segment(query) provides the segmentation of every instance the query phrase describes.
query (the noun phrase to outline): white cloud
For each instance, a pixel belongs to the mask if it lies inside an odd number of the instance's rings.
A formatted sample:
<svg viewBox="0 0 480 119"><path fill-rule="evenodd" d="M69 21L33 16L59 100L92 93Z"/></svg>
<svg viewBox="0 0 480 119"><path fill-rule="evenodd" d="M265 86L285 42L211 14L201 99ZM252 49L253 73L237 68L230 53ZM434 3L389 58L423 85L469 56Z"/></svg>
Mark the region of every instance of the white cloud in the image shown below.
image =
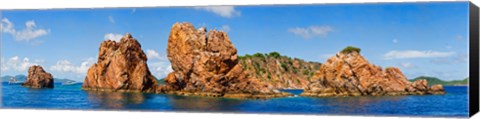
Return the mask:
<svg viewBox="0 0 480 119"><path fill-rule="evenodd" d="M329 26L308 26L310 27L306 27L302 28L300 27L292 28L288 29L288 31L296 35L303 37L305 39L310 39L310 38L318 36L323 37L327 36L328 34L329 33L333 31L333 30L334 29Z"/></svg>
<svg viewBox="0 0 480 119"><path fill-rule="evenodd" d="M417 68L417 66L412 63L408 62L401 62L403 63L399 63L399 64L401 67L410 69L413 68Z"/></svg>
<svg viewBox="0 0 480 119"><path fill-rule="evenodd" d="M104 35L104 40L113 40L117 42L119 42L123 36L124 35L120 34L109 33Z"/></svg>
<svg viewBox="0 0 480 119"><path fill-rule="evenodd" d="M393 39L392 42L394 43L398 43L398 40L397 39Z"/></svg>
<svg viewBox="0 0 480 119"><path fill-rule="evenodd" d="M429 51L423 51L411 50L408 50L404 51L391 51L385 54L384 57L385 60L396 59L401 59L418 58L425 58L442 57L447 57L452 55L456 53L454 52L447 52Z"/></svg>
<svg viewBox="0 0 480 119"><path fill-rule="evenodd" d="M115 24L115 21L113 17L112 16L108 16L108 18L109 22Z"/></svg>
<svg viewBox="0 0 480 119"><path fill-rule="evenodd" d="M1 61L1 71L16 71L20 72L27 71L29 67L33 65L37 65L39 64L38 60L36 60L33 62L31 62L29 58L25 57L23 59L19 58L21 57L15 56L10 58L6 61L2 56Z"/></svg>
<svg viewBox="0 0 480 119"><path fill-rule="evenodd" d="M241 12L236 10L235 9L233 6L210 6L208 7L195 7L195 9L209 11L226 18L231 18L236 16L240 16L241 14Z"/></svg>
<svg viewBox="0 0 480 119"><path fill-rule="evenodd" d="M154 50L148 49L147 52L147 56L149 60L155 60L153 59L162 60L166 60L166 56L161 56L158 52Z"/></svg>
<svg viewBox="0 0 480 119"><path fill-rule="evenodd" d="M173 72L173 68L172 70L171 66L169 62L160 61L160 62L149 63L149 68L152 73L155 77L159 79L164 78L170 73Z"/></svg>
<svg viewBox="0 0 480 119"><path fill-rule="evenodd" d="M228 25L223 25L220 30L221 30L225 32L229 32L231 29L232 28Z"/></svg>
<svg viewBox="0 0 480 119"><path fill-rule="evenodd" d="M14 24L6 18L3 18L0 23L0 28L2 31L11 35L18 41L27 41L27 42L35 38L46 35L49 33L49 30L42 29L38 29L36 25L35 21L27 21L25 24L26 27L24 29L18 30L14 28Z"/></svg>
<svg viewBox="0 0 480 119"><path fill-rule="evenodd" d="M166 77L169 73L173 71L171 67L170 63L166 55L158 53L158 52L154 50L148 49L146 52L148 59L149 59L148 62L149 69L154 76L160 79Z"/></svg>
<svg viewBox="0 0 480 119"><path fill-rule="evenodd" d="M54 65L50 67L50 70L55 71L61 72L64 73L69 73L86 74L87 72L89 67L95 63L95 59L91 57L90 57L81 62L82 63L78 66L75 66L77 65L71 63L70 61L66 60L60 60Z"/></svg>

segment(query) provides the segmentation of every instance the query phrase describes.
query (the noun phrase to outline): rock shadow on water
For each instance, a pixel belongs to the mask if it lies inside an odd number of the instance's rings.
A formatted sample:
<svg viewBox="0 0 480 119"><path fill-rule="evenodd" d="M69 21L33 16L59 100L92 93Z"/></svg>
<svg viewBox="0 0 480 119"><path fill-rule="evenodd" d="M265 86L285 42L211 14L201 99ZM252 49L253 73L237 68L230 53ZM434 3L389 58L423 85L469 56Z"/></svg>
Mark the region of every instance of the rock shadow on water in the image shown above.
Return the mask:
<svg viewBox="0 0 480 119"><path fill-rule="evenodd" d="M211 97L191 96L169 95L165 95L165 96L168 100L170 105L173 109L174 110L187 111L208 112L222 112L226 111L231 112L236 112L240 111L237 107L242 105L245 101L247 99L237 99L225 98Z"/></svg>

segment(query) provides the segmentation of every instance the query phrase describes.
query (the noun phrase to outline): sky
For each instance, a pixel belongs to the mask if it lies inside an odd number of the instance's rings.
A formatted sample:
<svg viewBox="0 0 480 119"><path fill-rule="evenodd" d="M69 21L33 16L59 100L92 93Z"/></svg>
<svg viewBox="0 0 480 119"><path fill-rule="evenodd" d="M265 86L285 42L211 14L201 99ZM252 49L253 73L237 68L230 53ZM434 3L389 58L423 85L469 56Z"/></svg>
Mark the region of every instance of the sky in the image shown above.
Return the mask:
<svg viewBox="0 0 480 119"><path fill-rule="evenodd" d="M277 51L284 55L303 59L309 61L324 62L330 57L347 46L353 46L361 48L361 53L369 62L382 67L398 67L410 79L420 76L434 76L444 80L456 80L468 77L468 2L438 2L434 3L393 3L347 4L282 5L271 6L215 6L181 7L131 8L62 9L30 10L8 10L0 11L1 35L1 76L9 75L26 74L29 66L34 65L41 65L56 78L67 78L78 81L83 81L89 67L96 62L100 43L105 40L119 40L127 31L142 44L142 48L147 55L149 70L158 78L163 78L172 70L166 54L167 41L172 25L177 22L189 22L198 28L205 27L209 30L217 29L225 31L237 49L240 55Z"/></svg>

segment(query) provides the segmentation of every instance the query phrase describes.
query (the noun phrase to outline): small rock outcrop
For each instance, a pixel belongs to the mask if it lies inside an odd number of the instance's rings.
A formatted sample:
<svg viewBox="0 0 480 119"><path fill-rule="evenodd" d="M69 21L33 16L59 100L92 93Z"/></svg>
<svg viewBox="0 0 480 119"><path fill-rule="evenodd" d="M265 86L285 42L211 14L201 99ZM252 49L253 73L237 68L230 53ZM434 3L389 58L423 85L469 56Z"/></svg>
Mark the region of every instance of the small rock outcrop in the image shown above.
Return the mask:
<svg viewBox="0 0 480 119"><path fill-rule="evenodd" d="M251 77L245 73L242 67L238 62L237 51L225 32L214 30L207 32L206 28L195 29L195 27L189 23L175 23L172 27L168 41L167 54L173 70L165 79L165 85L160 87L159 91L167 94L188 95L210 96L217 97L240 98L266 98L288 96L292 94L280 92L274 89L268 85L260 82L258 79Z"/></svg>
<svg viewBox="0 0 480 119"><path fill-rule="evenodd" d="M54 88L54 80L52 75L44 70L41 66L37 65L35 65L30 67L29 66L27 80L21 85L23 86L31 88Z"/></svg>
<svg viewBox="0 0 480 119"><path fill-rule="evenodd" d="M369 63L364 57L360 55L360 49L353 47L348 47L327 60L314 75L312 78L313 80L301 95L304 96L323 97L328 96L350 96L373 95L373 96L380 95L404 95L415 94L419 95L428 94L443 94L445 93L441 85L436 85L428 88L428 82L425 80L418 80L412 83L408 80L398 68L390 67L384 70L380 67Z"/></svg>
<svg viewBox="0 0 480 119"><path fill-rule="evenodd" d="M110 40L108 40L101 43L100 45L97 63L93 64L88 70L87 75L85 79L83 84L82 89L87 90L113 91L128 92L155 92L157 88L157 84L156 79L151 73L148 68L147 63L147 57L143 51L139 42L135 39L128 33L118 42Z"/></svg>

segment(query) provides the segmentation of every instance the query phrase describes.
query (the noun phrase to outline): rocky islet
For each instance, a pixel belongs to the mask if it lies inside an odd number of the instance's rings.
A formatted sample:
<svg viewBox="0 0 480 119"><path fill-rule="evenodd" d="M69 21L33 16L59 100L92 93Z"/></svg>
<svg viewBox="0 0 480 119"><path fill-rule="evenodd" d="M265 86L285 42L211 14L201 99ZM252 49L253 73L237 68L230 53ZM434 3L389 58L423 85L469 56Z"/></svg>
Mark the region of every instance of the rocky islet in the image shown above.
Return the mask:
<svg viewBox="0 0 480 119"><path fill-rule="evenodd" d="M30 67L29 66L27 79L22 85L22 86L32 88L54 88L54 80L52 75L44 70L41 66L37 65L34 65Z"/></svg>
<svg viewBox="0 0 480 119"><path fill-rule="evenodd" d="M412 83L408 80L398 68L392 67L388 67L384 70L380 67L369 63L360 53L360 48L348 47L330 58L323 64L321 65L319 69L312 78L313 80L307 87L301 95L304 96L320 97L337 96L355 96L370 95L374 96L383 95L404 95L415 94L419 95L428 94L444 94L443 86L439 85L435 85L429 88L427 80L418 80Z"/></svg>

